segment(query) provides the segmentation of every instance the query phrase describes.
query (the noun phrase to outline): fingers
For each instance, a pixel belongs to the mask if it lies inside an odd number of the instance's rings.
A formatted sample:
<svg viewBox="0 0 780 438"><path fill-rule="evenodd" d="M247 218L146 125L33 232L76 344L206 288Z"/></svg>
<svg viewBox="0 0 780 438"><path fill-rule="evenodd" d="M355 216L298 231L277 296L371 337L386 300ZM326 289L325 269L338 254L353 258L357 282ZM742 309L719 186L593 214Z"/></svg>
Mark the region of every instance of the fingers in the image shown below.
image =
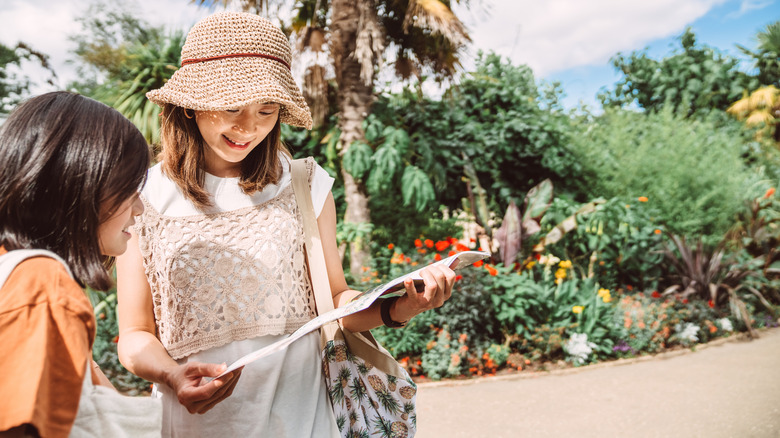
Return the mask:
<svg viewBox="0 0 780 438"><path fill-rule="evenodd" d="M202 414L207 412L219 403L232 395L233 391L237 384L241 374L241 369L231 372L230 374L234 374L230 380L225 383L211 398L200 403L200 405L196 410L197 413ZM229 377L227 375L222 377Z"/></svg>
<svg viewBox="0 0 780 438"><path fill-rule="evenodd" d="M453 284L454 284L456 275L451 269L445 266L431 266L421 272L421 276L425 283L425 289L423 293L424 297L435 307L441 307L445 301L451 297Z"/></svg>

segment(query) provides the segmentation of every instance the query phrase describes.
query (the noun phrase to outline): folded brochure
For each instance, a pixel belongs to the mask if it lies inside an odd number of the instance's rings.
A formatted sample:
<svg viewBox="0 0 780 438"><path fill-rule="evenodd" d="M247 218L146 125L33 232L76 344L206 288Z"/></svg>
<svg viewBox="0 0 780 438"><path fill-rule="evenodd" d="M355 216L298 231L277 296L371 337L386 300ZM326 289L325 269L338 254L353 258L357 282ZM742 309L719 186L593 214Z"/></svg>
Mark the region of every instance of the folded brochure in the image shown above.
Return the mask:
<svg viewBox="0 0 780 438"><path fill-rule="evenodd" d="M372 303L381 297L386 298L393 296L403 296L406 292L404 285L406 279L411 278L419 290L423 286L423 280L419 273L429 266L441 265L448 266L453 270L457 270L489 257L490 253L479 251L463 251L434 263L428 265L364 292L345 305L320 315L306 323L287 337L274 343L246 355L232 363L227 368L219 377L261 358L283 349L298 339L328 323L358 312L370 307Z"/></svg>

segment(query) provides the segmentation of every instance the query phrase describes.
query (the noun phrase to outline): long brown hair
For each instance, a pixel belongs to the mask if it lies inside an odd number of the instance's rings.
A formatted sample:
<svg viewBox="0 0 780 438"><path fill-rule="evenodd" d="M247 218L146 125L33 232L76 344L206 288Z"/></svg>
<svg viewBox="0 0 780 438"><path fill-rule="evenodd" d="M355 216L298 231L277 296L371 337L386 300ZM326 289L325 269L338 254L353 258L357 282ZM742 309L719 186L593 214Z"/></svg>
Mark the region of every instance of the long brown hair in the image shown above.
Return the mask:
<svg viewBox="0 0 780 438"><path fill-rule="evenodd" d="M100 224L113 215L120 204L135 194L144 183L149 163L148 145L136 127L117 111L97 101L70 92L53 92L31 98L16 109L0 129L0 244L8 250L31 248L47 249L61 256L68 263L79 285L106 291L113 283L108 271L114 260L101 254L98 232Z"/></svg>
<svg viewBox="0 0 780 438"><path fill-rule="evenodd" d="M194 117L188 117L184 108L170 104L163 104L161 115L161 140L162 150L158 158L162 163L162 171L181 189L184 194L196 207L203 209L212 205L209 195L204 188L205 169L204 153L205 143ZM277 184L282 177L282 167L278 157L280 152L290 156L291 154L281 141L281 126L278 118L275 126L261 143L251 151L241 163L241 171L239 185L245 194L250 195L262 190L267 184Z"/></svg>

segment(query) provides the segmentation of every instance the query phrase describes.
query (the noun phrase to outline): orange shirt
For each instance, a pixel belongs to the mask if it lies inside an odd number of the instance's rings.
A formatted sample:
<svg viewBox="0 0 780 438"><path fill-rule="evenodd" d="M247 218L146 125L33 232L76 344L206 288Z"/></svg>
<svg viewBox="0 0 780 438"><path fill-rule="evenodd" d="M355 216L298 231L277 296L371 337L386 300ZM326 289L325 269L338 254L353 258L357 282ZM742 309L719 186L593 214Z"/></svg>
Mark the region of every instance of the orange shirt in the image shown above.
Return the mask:
<svg viewBox="0 0 780 438"><path fill-rule="evenodd" d="M76 416L87 360L91 358L91 350L95 335L96 325L91 303L82 289L68 274L62 264L52 258L37 257L26 260L17 266L0 290L0 431L31 423L42 437L67 437ZM0 255L8 252L0 247Z"/></svg>

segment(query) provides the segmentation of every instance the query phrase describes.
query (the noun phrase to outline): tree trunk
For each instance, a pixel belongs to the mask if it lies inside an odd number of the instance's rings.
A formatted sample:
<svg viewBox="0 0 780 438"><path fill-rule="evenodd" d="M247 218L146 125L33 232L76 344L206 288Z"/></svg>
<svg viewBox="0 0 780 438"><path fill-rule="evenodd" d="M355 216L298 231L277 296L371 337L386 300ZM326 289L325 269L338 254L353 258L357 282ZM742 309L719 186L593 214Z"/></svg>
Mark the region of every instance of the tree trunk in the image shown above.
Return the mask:
<svg viewBox="0 0 780 438"><path fill-rule="evenodd" d="M345 0L333 0L331 6L331 48L337 84L337 103L339 111L339 127L341 131L340 144L340 153L344 154L353 142L364 139L362 123L368 115L373 98L373 80L367 85L361 76L361 64L354 55L359 27L361 23L359 4L363 1ZM345 197L347 205L344 222L358 225L371 222L367 193L364 186L356 181L352 175L342 168L342 175L345 186ZM350 243L350 271L354 279L361 275L361 268L367 264L369 256L369 235Z"/></svg>

